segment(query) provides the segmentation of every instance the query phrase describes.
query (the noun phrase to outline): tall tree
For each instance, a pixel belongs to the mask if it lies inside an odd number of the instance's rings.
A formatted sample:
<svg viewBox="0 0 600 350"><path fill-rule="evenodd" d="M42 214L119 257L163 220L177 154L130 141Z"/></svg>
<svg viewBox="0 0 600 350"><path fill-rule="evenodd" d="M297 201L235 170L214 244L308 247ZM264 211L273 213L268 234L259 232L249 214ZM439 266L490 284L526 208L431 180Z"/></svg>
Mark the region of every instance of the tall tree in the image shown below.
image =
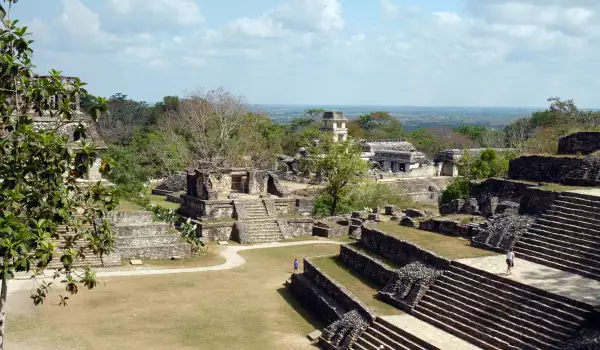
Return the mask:
<svg viewBox="0 0 600 350"><path fill-rule="evenodd" d="M0 278L2 284L0 290L0 349L4 349L7 296L7 282L17 273L25 273L40 276L52 260L58 258L62 266L55 274L64 283L67 294L77 294L79 284L89 288L96 286L94 274L89 268L77 271L72 266L87 254L104 255L112 250L114 238L106 218L106 211L114 208L118 204L112 192L102 187L100 183L85 189L77 186L77 179L88 171L97 155L89 144L85 142L87 127L73 107L77 96L84 97L88 94L79 78L66 85L58 71L51 71L49 78L35 77L32 71L32 50L26 29L17 25L17 21L10 18L11 9L16 0L5 0L0 7L2 15L2 26L0 32L1 73L0 78L0 114L2 130L0 137L0 226ZM31 113L52 117L56 123L56 128L37 131L31 118ZM44 281L35 288L32 298L36 305L44 302L51 285ZM58 105L51 110L47 96L63 96ZM93 117L106 110L104 105L89 106ZM61 296L60 304L66 304L69 296ZM58 252L56 242L63 240L64 244ZM73 142L79 142L78 148L72 148ZM102 104L106 100L98 98L98 102ZM106 170L108 166L104 165L100 170Z"/></svg>
<svg viewBox="0 0 600 350"><path fill-rule="evenodd" d="M349 140L336 142L330 137L323 137L323 141L313 147L310 151L311 155L309 163L309 167L316 173L320 175L326 182L324 190L332 199L331 215L335 215L338 202L342 198L347 195L350 189L362 181L368 168L368 163L360 158L363 149Z"/></svg>
<svg viewBox="0 0 600 350"><path fill-rule="evenodd" d="M314 121L318 121L322 116L325 111L324 109L307 109L304 111L304 115L305 117Z"/></svg>

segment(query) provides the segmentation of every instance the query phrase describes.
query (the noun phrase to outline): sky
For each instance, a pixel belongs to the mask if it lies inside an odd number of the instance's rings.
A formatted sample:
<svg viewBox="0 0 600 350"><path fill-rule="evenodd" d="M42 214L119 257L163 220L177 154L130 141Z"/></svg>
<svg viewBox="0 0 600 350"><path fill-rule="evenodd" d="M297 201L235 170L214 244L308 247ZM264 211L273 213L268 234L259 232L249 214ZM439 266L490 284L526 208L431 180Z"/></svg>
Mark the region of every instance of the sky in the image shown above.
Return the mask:
<svg viewBox="0 0 600 350"><path fill-rule="evenodd" d="M572 98L581 107L600 107L597 92L600 88L600 0L420 0L39 0L27 0L16 3L11 15L27 25L34 41L34 61L40 74L54 68L89 83L88 90L93 94L107 97L118 92L137 100L156 102L166 95L179 95L222 88L255 104L440 106L500 106L520 107L545 106L548 97Z"/></svg>

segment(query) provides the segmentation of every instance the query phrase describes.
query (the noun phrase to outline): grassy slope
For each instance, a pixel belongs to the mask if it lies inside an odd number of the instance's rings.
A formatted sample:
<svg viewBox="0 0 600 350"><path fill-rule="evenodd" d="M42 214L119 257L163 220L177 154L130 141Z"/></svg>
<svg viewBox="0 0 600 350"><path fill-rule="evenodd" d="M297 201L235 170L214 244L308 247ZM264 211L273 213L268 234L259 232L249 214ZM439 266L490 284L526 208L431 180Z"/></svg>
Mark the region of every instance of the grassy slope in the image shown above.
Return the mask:
<svg viewBox="0 0 600 350"><path fill-rule="evenodd" d="M292 259L307 256L336 254L339 250L338 245L307 245L292 247L246 251L241 253L249 263L233 270L169 275L104 278L93 291L82 291L72 298L67 308L53 306L61 290L56 288L48 303L40 307L33 307L27 291L11 294L8 307L7 349L232 349L312 349L305 338L306 334L322 324L315 324L283 285L293 269Z"/></svg>
<svg viewBox="0 0 600 350"><path fill-rule="evenodd" d="M383 231L393 235L401 239L409 241L418 245L427 250L433 251L442 256L451 259L467 258L497 255L496 253L481 249L471 247L468 240L458 238L402 226L395 222L388 222L378 223L377 228Z"/></svg>

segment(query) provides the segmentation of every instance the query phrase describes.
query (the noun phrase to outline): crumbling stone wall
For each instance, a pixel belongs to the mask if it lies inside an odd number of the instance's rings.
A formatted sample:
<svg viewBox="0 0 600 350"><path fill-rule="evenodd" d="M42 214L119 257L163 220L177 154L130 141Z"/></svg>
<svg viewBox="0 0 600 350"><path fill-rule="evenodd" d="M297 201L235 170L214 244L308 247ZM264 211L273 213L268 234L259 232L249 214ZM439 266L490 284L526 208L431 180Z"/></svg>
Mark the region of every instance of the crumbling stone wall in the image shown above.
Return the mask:
<svg viewBox="0 0 600 350"><path fill-rule="evenodd" d="M518 238L523 235L536 219L532 216L520 215L514 212L509 211L504 214L491 217L482 227L481 232L473 238L471 244L475 247L503 252L513 247Z"/></svg>
<svg viewBox="0 0 600 350"><path fill-rule="evenodd" d="M508 176L510 179L558 183L564 183L567 175L574 169L579 169L585 166L583 158L565 157L554 157L533 155L535 156L524 156L511 160L509 164L509 169Z"/></svg>
<svg viewBox="0 0 600 350"><path fill-rule="evenodd" d="M437 268L446 269L450 266L450 260L442 257L432 252L426 250L410 242L399 239L382 231L370 227L362 226L361 244L375 252L389 259L395 263L402 266L412 262L419 261L423 263Z"/></svg>
<svg viewBox="0 0 600 350"><path fill-rule="evenodd" d="M332 298L311 282L308 278L301 274L292 274L290 288L292 294L300 303L305 308L310 310L323 321L327 323L334 322L342 317L345 312Z"/></svg>
<svg viewBox="0 0 600 350"><path fill-rule="evenodd" d="M369 326L371 322L364 317L358 310L353 310L343 315L339 320L334 322L324 329L322 337L325 340L335 347L341 349L350 349L351 346Z"/></svg>
<svg viewBox="0 0 600 350"><path fill-rule="evenodd" d="M314 220L311 218L301 218L295 219L277 220L277 221L282 232L284 239L290 239L296 237L304 236L308 236L312 235L313 231Z"/></svg>
<svg viewBox="0 0 600 350"><path fill-rule="evenodd" d="M527 187L524 192L519 202L520 202L519 213L523 215L533 215L537 216L542 215L545 211L549 209L551 204L560 196L560 192L553 191L532 187Z"/></svg>
<svg viewBox="0 0 600 350"><path fill-rule="evenodd" d="M232 236L234 227L234 222L209 223L203 222L197 223L197 235L206 241L227 241L232 240Z"/></svg>
<svg viewBox="0 0 600 350"><path fill-rule="evenodd" d="M342 245L340 248L340 260L353 271L358 273L380 286L385 286L392 278L394 274L394 270L385 263L363 253L359 250L349 245Z"/></svg>
<svg viewBox="0 0 600 350"><path fill-rule="evenodd" d="M458 237L471 238L479 233L479 224L475 223L469 223L465 224L454 221L441 218L433 218L426 220L419 222L419 229L432 232Z"/></svg>
<svg viewBox="0 0 600 350"><path fill-rule="evenodd" d="M443 274L443 270L423 263L419 261L415 261L395 271L392 278L378 294L395 305L406 311L410 311L424 295L427 290L435 281L439 277Z"/></svg>
<svg viewBox="0 0 600 350"><path fill-rule="evenodd" d="M497 178L492 178L479 182L471 182L470 189L470 197L476 198L480 203L484 198L497 197L499 201L509 201L518 202L525 192L527 188L534 186L534 185L521 182Z"/></svg>
<svg viewBox="0 0 600 350"><path fill-rule="evenodd" d="M375 314L362 302L340 284L318 268L310 259L304 259L304 263L303 274L310 280L336 301L340 306L346 310L358 310L362 316L371 321L375 318Z"/></svg>
<svg viewBox="0 0 600 350"><path fill-rule="evenodd" d="M571 154L573 155L579 153L583 155L587 155L599 150L600 150L600 132L579 132L559 138L558 145L558 154Z"/></svg>

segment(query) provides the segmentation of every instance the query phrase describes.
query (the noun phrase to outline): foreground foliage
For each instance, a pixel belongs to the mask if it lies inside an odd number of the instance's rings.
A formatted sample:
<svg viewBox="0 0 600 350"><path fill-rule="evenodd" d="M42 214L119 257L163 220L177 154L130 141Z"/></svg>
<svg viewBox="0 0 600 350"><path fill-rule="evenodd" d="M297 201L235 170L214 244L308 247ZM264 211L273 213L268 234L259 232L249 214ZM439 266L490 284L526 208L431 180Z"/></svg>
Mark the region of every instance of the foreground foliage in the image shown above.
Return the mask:
<svg viewBox="0 0 600 350"><path fill-rule="evenodd" d="M6 322L7 282L18 273L30 273L35 277L41 275L53 259L58 259L62 267L52 276L63 284L67 294L60 297L59 305L66 305L69 295L76 294L81 286L91 289L96 286L95 274L88 268L78 272L74 270L74 264L89 254L102 256L113 251L114 239L105 214L116 207L118 201L111 191L102 187L100 183L84 188L78 186L77 180L86 175L97 156L92 145L85 141L88 135L87 126L75 110L76 96L85 97L87 93L82 82L77 78L70 87L60 79L60 72L52 70L47 78L34 77L33 71L31 42L25 28L18 26L18 21L10 19L10 10L15 0L7 0L0 10L4 14L0 34L0 56L2 72L0 82L0 116L2 124L0 139L0 232L0 254L2 261L0 268L1 287L0 298L0 349L4 348L4 329ZM29 113L48 116L56 120L56 128L48 130L36 130ZM44 281L33 291L32 298L36 305L43 303L48 295L51 283ZM103 99L99 99L88 107L93 118L106 110ZM57 106L49 106L49 96L63 96ZM57 241L63 241L61 249L57 252ZM100 171L108 171L109 167L105 163Z"/></svg>

